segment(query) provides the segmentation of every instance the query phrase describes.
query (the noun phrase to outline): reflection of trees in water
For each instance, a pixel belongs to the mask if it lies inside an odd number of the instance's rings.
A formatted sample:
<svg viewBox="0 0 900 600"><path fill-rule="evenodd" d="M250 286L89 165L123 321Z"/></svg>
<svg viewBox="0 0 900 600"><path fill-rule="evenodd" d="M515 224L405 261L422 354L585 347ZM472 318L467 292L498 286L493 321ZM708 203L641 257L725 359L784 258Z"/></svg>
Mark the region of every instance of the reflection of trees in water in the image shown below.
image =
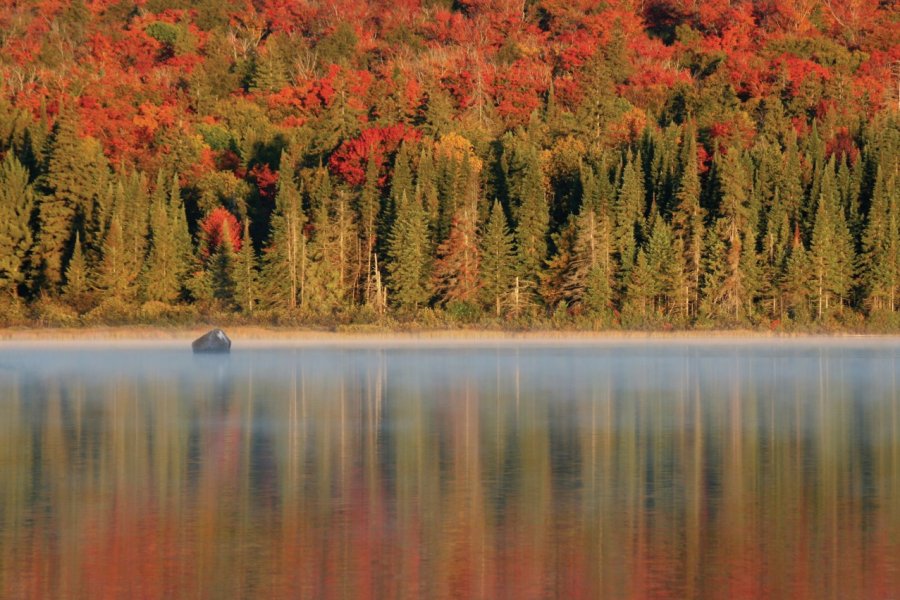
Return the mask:
<svg viewBox="0 0 900 600"><path fill-rule="evenodd" d="M876 597L900 586L897 557L900 553L900 425L895 360L829 351L795 356L693 350L677 353L622 356L614 351L571 351L551 360L539 352L436 353L438 358L383 351L332 354L329 372L301 353L274 371L260 367L205 371L203 375L37 379L3 373L0 387L0 597L90 597L100 595L192 596L423 597Z"/></svg>

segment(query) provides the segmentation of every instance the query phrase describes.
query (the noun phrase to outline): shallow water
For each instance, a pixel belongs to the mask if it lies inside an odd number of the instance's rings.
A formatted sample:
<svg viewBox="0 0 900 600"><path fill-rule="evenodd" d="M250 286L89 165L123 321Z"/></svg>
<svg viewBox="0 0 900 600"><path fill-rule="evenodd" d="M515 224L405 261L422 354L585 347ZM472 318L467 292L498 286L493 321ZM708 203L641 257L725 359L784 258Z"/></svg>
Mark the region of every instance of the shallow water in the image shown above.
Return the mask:
<svg viewBox="0 0 900 600"><path fill-rule="evenodd" d="M0 598L807 598L864 599L900 597L900 341L810 343L632 343L567 346L237 349L229 357L196 357L182 349L93 347L89 350L0 347Z"/></svg>

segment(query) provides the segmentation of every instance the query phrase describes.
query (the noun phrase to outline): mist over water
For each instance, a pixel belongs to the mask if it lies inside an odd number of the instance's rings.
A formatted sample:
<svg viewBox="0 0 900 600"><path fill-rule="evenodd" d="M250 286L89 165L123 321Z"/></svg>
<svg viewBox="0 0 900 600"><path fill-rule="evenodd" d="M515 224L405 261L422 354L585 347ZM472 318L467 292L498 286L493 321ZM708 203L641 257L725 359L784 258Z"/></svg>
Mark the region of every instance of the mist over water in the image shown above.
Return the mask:
<svg viewBox="0 0 900 600"><path fill-rule="evenodd" d="M185 348L0 348L0 597L7 598L817 598L885 598L900 595L900 341L812 341L805 343L677 343L365 348L237 349L229 356L194 356Z"/></svg>

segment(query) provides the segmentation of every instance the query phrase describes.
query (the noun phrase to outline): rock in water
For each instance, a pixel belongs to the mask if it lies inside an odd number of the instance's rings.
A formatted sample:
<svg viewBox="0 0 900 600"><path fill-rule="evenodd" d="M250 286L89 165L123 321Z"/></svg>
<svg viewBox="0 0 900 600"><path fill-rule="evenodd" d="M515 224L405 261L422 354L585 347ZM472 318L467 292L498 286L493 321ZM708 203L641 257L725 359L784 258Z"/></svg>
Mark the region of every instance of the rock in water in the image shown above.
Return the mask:
<svg viewBox="0 0 900 600"><path fill-rule="evenodd" d="M230 353L231 341L222 329L214 329L205 334L192 342L192 348L194 353Z"/></svg>

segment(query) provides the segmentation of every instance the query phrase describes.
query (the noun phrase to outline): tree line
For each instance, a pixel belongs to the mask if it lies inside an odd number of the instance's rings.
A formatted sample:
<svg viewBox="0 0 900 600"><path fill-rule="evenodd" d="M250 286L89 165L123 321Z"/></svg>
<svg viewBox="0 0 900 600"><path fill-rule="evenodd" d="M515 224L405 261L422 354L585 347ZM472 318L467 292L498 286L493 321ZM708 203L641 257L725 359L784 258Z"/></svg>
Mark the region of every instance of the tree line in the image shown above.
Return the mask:
<svg viewBox="0 0 900 600"><path fill-rule="evenodd" d="M213 205L181 189L179 173L161 168L152 178L142 171L110 169L96 140L79 135L77 118L63 113L51 130L39 158L8 151L0 164L0 278L8 319L30 307L37 320L126 320L236 314L263 321L336 322L387 316L415 320L425 311L458 322L516 319L570 322L596 327L776 325L780 323L858 326L865 318L892 325L899 306L900 232L898 228L900 125L895 117L880 118L862 129L857 147L827 147L815 123L802 141L791 128L779 128L780 110L776 104L763 113L760 135L750 147L727 146L710 156L699 147L694 122L647 128L633 142L616 147L590 146L570 135L545 148L542 119L501 135L483 156L459 133L403 139L379 161L371 154L361 161L364 173L358 184L348 184L322 163L313 167L298 144L282 147L271 202L262 197L253 208L237 197Z"/></svg>

